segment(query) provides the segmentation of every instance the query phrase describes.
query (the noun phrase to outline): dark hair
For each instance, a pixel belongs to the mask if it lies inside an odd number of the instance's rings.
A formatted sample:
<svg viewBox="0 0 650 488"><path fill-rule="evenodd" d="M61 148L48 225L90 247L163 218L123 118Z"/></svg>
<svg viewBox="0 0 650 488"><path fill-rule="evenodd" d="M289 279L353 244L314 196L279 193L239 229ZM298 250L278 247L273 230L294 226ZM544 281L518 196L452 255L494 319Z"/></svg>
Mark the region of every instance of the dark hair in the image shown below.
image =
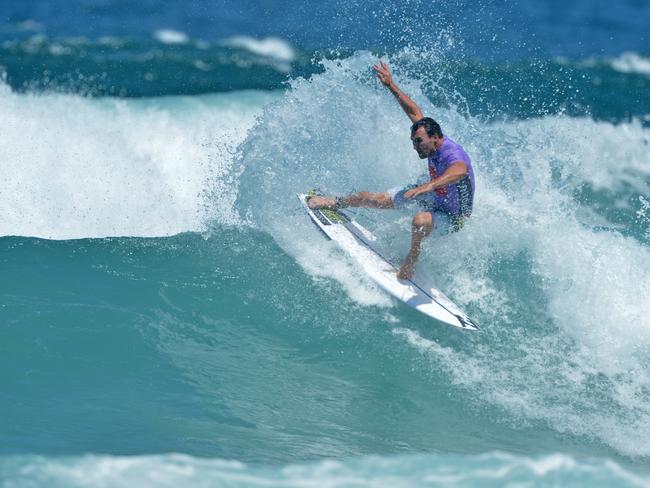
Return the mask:
<svg viewBox="0 0 650 488"><path fill-rule="evenodd" d="M429 117L425 117L412 124L411 130L411 135L421 127L424 127L426 132L429 137L437 136L442 138L443 134L440 125L433 119Z"/></svg>

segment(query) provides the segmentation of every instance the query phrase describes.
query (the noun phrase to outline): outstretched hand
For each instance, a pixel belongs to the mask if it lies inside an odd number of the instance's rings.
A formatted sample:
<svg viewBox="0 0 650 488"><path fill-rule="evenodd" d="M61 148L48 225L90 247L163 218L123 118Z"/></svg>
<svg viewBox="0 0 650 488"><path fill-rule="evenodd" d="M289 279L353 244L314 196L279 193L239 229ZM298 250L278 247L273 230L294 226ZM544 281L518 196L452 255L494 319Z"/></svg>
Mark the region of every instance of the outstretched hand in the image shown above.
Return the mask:
<svg viewBox="0 0 650 488"><path fill-rule="evenodd" d="M377 74L377 76L381 83L388 87L392 84L392 75L390 70L387 64L382 61L380 61L378 65L374 65L374 69Z"/></svg>

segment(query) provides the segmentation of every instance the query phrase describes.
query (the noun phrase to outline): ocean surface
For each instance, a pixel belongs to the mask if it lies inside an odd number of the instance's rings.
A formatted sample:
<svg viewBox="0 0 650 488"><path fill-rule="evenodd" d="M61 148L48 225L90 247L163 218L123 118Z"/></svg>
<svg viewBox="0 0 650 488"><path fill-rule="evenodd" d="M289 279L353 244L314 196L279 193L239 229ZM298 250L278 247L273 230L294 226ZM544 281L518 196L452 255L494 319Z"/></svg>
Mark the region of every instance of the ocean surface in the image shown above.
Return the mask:
<svg viewBox="0 0 650 488"><path fill-rule="evenodd" d="M142 0L0 1L0 487L136 486L604 486L650 486L650 38L650 5L644 0L514 1L295 2ZM437 285L483 327L470 334L438 323L390 299L309 222L294 194L316 187L331 195L410 184L426 171L409 142L409 121L371 71L380 58L390 63L397 81L473 158L477 183L473 217L460 233L426 242L420 263ZM354 216L379 236L383 252L398 263L409 245L409 212L354 210Z"/></svg>

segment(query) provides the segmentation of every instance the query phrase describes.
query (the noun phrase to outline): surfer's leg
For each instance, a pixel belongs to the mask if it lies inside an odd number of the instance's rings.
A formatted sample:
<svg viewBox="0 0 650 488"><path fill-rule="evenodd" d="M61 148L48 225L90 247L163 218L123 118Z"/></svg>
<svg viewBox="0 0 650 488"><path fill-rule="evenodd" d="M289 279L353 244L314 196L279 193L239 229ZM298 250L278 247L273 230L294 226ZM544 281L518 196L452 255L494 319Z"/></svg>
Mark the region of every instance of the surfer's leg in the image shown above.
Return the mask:
<svg viewBox="0 0 650 488"><path fill-rule="evenodd" d="M393 208L393 202L388 192L375 193L364 191L339 198L332 197L312 196L308 202L308 206L313 209L318 208L357 207L380 208Z"/></svg>
<svg viewBox="0 0 650 488"><path fill-rule="evenodd" d="M323 208L336 208L336 198L332 197L315 196L311 196L307 202L308 207L312 209Z"/></svg>
<svg viewBox="0 0 650 488"><path fill-rule="evenodd" d="M349 195L340 199L344 205L354 207L362 207L382 209L393 208L393 202L390 196L387 192L380 192L376 193L363 191L361 192Z"/></svg>
<svg viewBox="0 0 650 488"><path fill-rule="evenodd" d="M434 220L431 212L419 212L414 217L412 223L412 236L410 249L401 266L397 274L398 279L410 279L414 273L416 264L420 253L421 241L432 232L434 225Z"/></svg>

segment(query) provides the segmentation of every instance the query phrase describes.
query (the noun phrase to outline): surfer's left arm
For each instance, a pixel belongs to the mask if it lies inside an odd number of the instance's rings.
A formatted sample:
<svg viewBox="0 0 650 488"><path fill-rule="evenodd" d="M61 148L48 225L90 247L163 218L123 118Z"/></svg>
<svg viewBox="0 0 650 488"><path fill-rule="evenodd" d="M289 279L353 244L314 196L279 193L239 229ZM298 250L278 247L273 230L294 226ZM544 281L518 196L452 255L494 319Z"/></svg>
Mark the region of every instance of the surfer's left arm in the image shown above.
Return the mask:
<svg viewBox="0 0 650 488"><path fill-rule="evenodd" d="M424 193L430 192L445 186L456 183L468 175L468 168L466 163L462 161L454 161L440 177L434 179L430 182L407 191L404 195L405 198L412 198Z"/></svg>

